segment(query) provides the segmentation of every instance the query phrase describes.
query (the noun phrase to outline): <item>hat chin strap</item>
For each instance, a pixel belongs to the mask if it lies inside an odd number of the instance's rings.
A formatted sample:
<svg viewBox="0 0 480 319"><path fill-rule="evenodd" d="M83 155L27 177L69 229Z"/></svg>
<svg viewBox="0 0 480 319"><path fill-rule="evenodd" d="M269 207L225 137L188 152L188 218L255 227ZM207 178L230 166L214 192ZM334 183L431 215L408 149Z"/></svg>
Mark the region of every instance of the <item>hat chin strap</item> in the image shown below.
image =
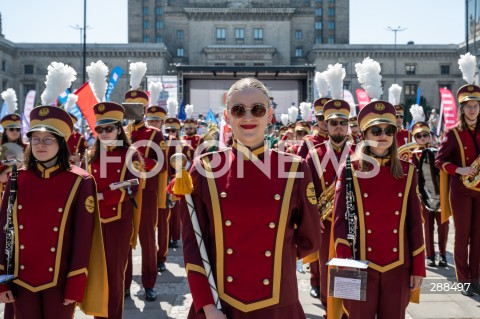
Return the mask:
<svg viewBox="0 0 480 319"><path fill-rule="evenodd" d="M54 166L56 163L58 159L58 155L56 155L52 158L44 161L37 160L37 162L42 164L44 166L48 168Z"/></svg>

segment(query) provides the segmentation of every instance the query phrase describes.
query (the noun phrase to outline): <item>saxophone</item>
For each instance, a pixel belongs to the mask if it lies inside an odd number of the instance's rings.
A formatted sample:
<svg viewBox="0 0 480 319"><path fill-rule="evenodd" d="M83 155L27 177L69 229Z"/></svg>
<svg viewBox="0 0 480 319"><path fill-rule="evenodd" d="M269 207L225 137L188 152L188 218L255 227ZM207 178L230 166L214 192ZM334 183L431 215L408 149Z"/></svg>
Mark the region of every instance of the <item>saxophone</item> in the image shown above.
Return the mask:
<svg viewBox="0 0 480 319"><path fill-rule="evenodd" d="M334 202L335 186L335 182L333 182L330 186L323 191L318 200L318 207L321 221L325 220L331 216L333 211Z"/></svg>
<svg viewBox="0 0 480 319"><path fill-rule="evenodd" d="M476 173L474 177L465 176L461 176L461 179L465 187L469 188L470 189L476 189L476 187L480 182L480 156L478 156L472 164L471 167L475 169Z"/></svg>

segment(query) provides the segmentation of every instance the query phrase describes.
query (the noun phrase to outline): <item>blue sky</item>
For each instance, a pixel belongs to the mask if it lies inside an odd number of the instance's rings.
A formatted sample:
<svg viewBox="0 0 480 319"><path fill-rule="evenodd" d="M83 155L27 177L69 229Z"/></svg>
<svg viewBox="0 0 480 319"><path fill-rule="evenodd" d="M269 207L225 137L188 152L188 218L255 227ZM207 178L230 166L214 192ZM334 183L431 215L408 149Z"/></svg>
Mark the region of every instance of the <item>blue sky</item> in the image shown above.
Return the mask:
<svg viewBox="0 0 480 319"><path fill-rule="evenodd" d="M395 28L399 26L407 29L397 34L397 44L403 44L413 40L416 44L444 44L464 42L465 20L465 0L350 0L350 44L394 44L394 33L385 29L389 26ZM0 9L2 16L3 33L7 39L14 42L69 43L80 43L80 31L71 27L83 26L83 0L1 0ZM87 0L87 43L127 43L127 0Z"/></svg>

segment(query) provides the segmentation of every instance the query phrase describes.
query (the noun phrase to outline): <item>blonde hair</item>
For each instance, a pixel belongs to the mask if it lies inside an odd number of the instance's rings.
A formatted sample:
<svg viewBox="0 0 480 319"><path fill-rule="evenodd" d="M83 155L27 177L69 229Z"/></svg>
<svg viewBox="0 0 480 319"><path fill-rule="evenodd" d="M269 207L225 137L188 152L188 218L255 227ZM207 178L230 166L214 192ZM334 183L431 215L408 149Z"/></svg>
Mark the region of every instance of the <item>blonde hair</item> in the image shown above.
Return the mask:
<svg viewBox="0 0 480 319"><path fill-rule="evenodd" d="M468 128L468 126L466 122L465 115L463 108L464 106L468 101L465 101L460 104L460 112L458 112L458 122L457 129L460 131L467 130ZM477 118L477 122L476 124L477 128L480 128L480 115L478 115ZM479 108L480 106L480 100L479 102Z"/></svg>
<svg viewBox="0 0 480 319"><path fill-rule="evenodd" d="M256 89L262 92L265 96L268 101L270 98L270 96L267 88L264 83L254 78L242 78L233 84L228 91L226 97L226 103L228 108L232 96L236 93L250 88ZM268 102L267 108L271 106Z"/></svg>

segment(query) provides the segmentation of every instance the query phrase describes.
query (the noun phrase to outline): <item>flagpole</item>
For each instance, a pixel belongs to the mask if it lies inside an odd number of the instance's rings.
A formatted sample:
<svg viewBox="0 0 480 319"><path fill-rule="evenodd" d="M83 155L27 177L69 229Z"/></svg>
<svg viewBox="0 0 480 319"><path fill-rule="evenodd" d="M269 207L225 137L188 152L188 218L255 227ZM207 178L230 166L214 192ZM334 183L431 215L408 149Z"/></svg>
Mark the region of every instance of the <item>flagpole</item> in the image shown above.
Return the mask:
<svg viewBox="0 0 480 319"><path fill-rule="evenodd" d="M83 36L83 43L82 70L82 86L86 81L86 46L87 20L87 0L84 0L84 15ZM86 122L85 115L82 120L82 126L81 128L82 134L85 134L85 130Z"/></svg>
<svg viewBox="0 0 480 319"><path fill-rule="evenodd" d="M440 112L438 124L437 129L437 131L436 134L438 138L440 135L441 128L443 115L443 109L444 107L443 100L441 100Z"/></svg>

